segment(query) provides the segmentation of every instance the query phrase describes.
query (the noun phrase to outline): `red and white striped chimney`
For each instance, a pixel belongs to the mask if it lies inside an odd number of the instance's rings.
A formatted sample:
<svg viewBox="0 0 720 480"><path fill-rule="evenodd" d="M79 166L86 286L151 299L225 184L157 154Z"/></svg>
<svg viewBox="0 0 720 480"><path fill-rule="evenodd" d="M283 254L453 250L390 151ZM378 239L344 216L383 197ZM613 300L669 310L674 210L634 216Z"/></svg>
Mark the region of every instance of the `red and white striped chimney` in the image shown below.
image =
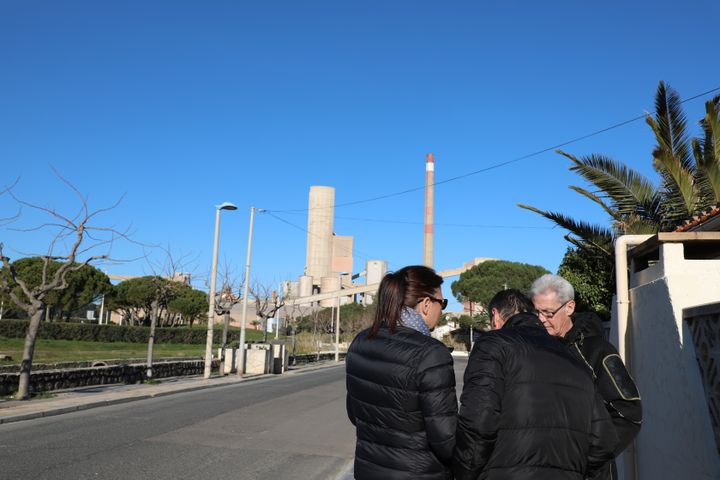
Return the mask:
<svg viewBox="0 0 720 480"><path fill-rule="evenodd" d="M426 181L425 204L424 227L424 257L423 261L424 265L433 268L434 244L434 155L431 153L426 155Z"/></svg>

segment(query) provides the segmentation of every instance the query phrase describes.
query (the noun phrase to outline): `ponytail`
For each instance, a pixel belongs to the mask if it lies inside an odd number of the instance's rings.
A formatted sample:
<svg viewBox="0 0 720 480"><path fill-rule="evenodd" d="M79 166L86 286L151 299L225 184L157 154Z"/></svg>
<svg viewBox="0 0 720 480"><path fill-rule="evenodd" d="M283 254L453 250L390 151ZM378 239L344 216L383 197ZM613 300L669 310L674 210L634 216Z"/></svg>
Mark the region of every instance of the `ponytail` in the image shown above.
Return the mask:
<svg viewBox="0 0 720 480"><path fill-rule="evenodd" d="M393 335L404 304L407 287L407 280L402 270L395 273L389 273L384 276L379 286L377 298L377 306L375 314L374 322L368 335L368 339L374 337L384 323Z"/></svg>
<svg viewBox="0 0 720 480"><path fill-rule="evenodd" d="M396 272L386 274L380 283L376 300L377 305L373 324L367 336L368 340L375 336L382 326L386 326L391 334L395 333L403 307L414 308L423 297L434 296L436 291L444 281L433 269L425 266L407 266Z"/></svg>

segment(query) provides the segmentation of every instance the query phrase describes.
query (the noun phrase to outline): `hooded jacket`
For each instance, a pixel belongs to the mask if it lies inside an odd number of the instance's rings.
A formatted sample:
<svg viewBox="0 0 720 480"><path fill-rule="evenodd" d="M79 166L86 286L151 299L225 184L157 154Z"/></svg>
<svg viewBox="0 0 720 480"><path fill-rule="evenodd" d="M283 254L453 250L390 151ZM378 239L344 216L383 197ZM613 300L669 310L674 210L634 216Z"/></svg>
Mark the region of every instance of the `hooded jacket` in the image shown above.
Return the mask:
<svg viewBox="0 0 720 480"><path fill-rule="evenodd" d="M488 479L581 480L603 466L610 459L617 440L609 417L596 393L593 381L585 365L579 362L562 342L550 336L535 315L522 313L510 318L501 329L482 334L475 344L466 369L457 429L457 441L453 461L453 471L457 480Z"/></svg>
<svg viewBox="0 0 720 480"><path fill-rule="evenodd" d="M573 326L563 338L577 358L584 362L592 375L599 393L611 418L619 441L613 453L615 457L625 450L638 433L641 427L642 413L641 397L637 388L614 346L604 339L602 322L594 312L576 313L572 316ZM600 480L617 480L617 470L613 460L601 473L592 478Z"/></svg>
<svg viewBox="0 0 720 480"><path fill-rule="evenodd" d="M369 329L359 333L353 341L346 356L347 412L350 420L356 427L357 438L354 475L357 480L443 480L451 478L450 463L454 445L457 407L453 361L448 349L439 341L407 327L399 326L393 335L383 326L374 337L368 338Z"/></svg>

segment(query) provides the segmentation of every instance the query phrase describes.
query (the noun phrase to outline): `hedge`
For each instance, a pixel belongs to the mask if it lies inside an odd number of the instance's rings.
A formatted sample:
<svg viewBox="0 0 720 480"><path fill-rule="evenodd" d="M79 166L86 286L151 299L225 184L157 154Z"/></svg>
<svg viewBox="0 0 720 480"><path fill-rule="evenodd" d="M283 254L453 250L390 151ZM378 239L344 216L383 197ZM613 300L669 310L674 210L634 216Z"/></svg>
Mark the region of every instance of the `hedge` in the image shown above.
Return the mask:
<svg viewBox="0 0 720 480"><path fill-rule="evenodd" d="M106 325L71 323L41 323L37 338L44 339L106 342L148 343L150 327ZM207 337L207 328L175 327L173 328L155 328L155 343L196 344L205 344ZM29 322L24 320L0 320L0 337L13 338L25 338ZM239 330L229 330L228 335L228 343L239 341ZM214 339L217 344L221 338L222 328L215 330Z"/></svg>

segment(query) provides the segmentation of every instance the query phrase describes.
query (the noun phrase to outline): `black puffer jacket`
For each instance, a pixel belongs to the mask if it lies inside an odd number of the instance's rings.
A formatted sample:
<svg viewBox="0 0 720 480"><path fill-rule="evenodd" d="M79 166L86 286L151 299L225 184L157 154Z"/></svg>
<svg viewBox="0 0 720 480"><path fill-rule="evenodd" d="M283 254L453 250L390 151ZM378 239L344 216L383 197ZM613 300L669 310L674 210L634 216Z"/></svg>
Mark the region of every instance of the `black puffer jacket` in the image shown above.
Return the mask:
<svg viewBox="0 0 720 480"><path fill-rule="evenodd" d="M534 314L518 314L509 319L502 329L481 335L474 347L466 369L457 430L457 442L453 463L455 479L580 480L593 473L610 459L617 440L609 417L596 393L592 379L585 366L578 361L560 341L550 336Z"/></svg>
<svg viewBox="0 0 720 480"><path fill-rule="evenodd" d="M595 313L585 312L572 315L573 326L563 339L569 346L572 352L587 365L593 376L598 391L612 420L619 440L614 452L615 456L619 455L631 442L636 436L641 428L642 414L641 398L635 383L626 368L614 346L604 339L602 322ZM614 460L593 478L599 480L614 480L618 478Z"/></svg>
<svg viewBox="0 0 720 480"><path fill-rule="evenodd" d="M387 328L381 328L376 336L368 340L368 330L359 333L350 346L346 360L347 384L347 409L350 420L356 426L357 438L354 475L359 480L451 479L450 462L454 445L457 408L453 362L448 349L439 341L406 327L398 327L395 334L390 334Z"/></svg>

